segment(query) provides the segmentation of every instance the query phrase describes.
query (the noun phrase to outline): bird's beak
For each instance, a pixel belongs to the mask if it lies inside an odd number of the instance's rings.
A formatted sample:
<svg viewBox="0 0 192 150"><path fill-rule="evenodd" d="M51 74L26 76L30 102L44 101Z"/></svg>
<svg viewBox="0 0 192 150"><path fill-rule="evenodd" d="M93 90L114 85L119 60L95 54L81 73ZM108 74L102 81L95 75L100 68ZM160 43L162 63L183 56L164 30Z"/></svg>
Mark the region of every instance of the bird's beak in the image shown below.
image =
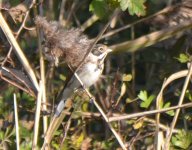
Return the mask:
<svg viewBox="0 0 192 150"><path fill-rule="evenodd" d="M113 51L113 50L108 48L107 51L107 53L109 53Z"/></svg>

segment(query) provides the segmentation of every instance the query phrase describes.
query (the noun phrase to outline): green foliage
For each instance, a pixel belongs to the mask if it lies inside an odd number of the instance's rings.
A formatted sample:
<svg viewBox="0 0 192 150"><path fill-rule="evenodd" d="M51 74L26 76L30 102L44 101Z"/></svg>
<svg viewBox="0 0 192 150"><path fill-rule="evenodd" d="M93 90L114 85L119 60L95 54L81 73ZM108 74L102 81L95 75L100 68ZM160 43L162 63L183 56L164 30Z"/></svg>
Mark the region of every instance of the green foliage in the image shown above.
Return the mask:
<svg viewBox="0 0 192 150"><path fill-rule="evenodd" d="M184 119L190 122L192 121L192 117L191 113L185 113L184 115Z"/></svg>
<svg viewBox="0 0 192 150"><path fill-rule="evenodd" d="M62 81L65 81L66 80L66 76L65 76L62 74L60 74L59 77Z"/></svg>
<svg viewBox="0 0 192 150"><path fill-rule="evenodd" d="M21 94L18 93L17 95L17 99L22 103L24 108L33 109L34 108L34 104L35 104L34 98L27 94L27 93L24 92Z"/></svg>
<svg viewBox="0 0 192 150"><path fill-rule="evenodd" d="M12 101L13 97L13 93L15 90L16 89L12 86L10 86L3 94L3 98L8 101L10 101L10 98Z"/></svg>
<svg viewBox="0 0 192 150"><path fill-rule="evenodd" d="M176 135L172 137L172 144L177 147L184 149L189 149L189 148L192 143L192 133L191 131L187 131L187 132L184 130L180 130Z"/></svg>
<svg viewBox="0 0 192 150"><path fill-rule="evenodd" d="M3 148L5 144L10 145L14 144L13 143L13 139L11 138L15 137L15 130L13 128L9 127L8 128L7 127L5 131L1 130L0 133L0 150L1 148L5 149Z"/></svg>
<svg viewBox="0 0 192 150"><path fill-rule="evenodd" d="M192 95L191 91L187 90L186 89L185 97L189 99L191 102L192 100Z"/></svg>
<svg viewBox="0 0 192 150"><path fill-rule="evenodd" d="M52 146L55 150L59 150L60 149L60 145L56 142L54 140L51 144ZM62 146L62 148L66 148L64 149L67 150L67 147Z"/></svg>
<svg viewBox="0 0 192 150"><path fill-rule="evenodd" d="M73 135L72 138L72 145L75 147L73 148L80 149L82 143L85 137L84 133L82 131L80 135Z"/></svg>
<svg viewBox="0 0 192 150"><path fill-rule="evenodd" d="M138 92L141 88L145 88L152 93L157 93L161 88L163 80L168 77L172 73L182 69L182 64L175 64L173 57L179 54L175 51L175 47L181 51L180 47L184 47L182 42L186 39L181 38L183 41L179 42L168 50L163 47L155 46L147 47L142 51L133 55L125 53L113 53L109 63L107 63L104 79L102 78L94 88L90 88L90 91L108 117L115 117L116 113L124 115L139 113L143 110L138 108L138 98L140 98L140 107L148 109L149 107L155 108L152 102L155 98L155 96L146 91L142 91ZM86 95L81 93L73 99L72 103L74 111L71 117L71 121L65 141L60 146L66 127L66 121L69 116L63 120L63 122L59 129L55 132L51 145L52 149L82 149L82 145L85 143L90 146L86 149L120 149L120 146L115 137L111 132L97 110ZM138 16L144 16L146 12L145 4L146 0L99 0L83 1L66 1L65 6L65 15L60 14L62 7L60 7L61 1L55 1L51 0L49 4L47 2L42 3L44 15L48 20L52 21L64 17L60 21L63 26L67 20L67 28L79 27L88 20L92 12L101 19L109 20L109 17L116 8L126 12L120 14L114 21L115 29L124 28L127 24L131 24L138 20ZM14 124L13 109L13 92L17 94L19 117L20 139L20 148L28 150L32 148L33 129L36 101L29 95L7 84L3 82L1 88L0 103L1 125L2 122ZM129 149L140 149L141 144L143 149L149 149L148 145L152 145L154 138L155 123L151 120L156 115L152 115L149 119L145 117L123 120L116 122L112 122L112 125L127 145L134 145ZM39 67L38 38L35 30L29 30L29 27L34 27L34 22L33 18L37 15L35 9L42 6L35 4L30 11L28 18L23 24L11 23L9 17L4 16L10 27L18 38L18 43L26 55L38 76L40 71ZM46 80L47 84L46 90L47 94L47 99L48 113L53 110L52 103L57 105L58 101L53 102L60 90L66 80L66 75L69 73L64 64L50 71L49 64L45 63L46 76L50 81ZM99 42L111 45L118 45L119 43L129 41L131 36L131 32L135 34L135 38L144 36L155 29L155 21L151 25L149 19L143 28L143 22L133 25L131 30L127 29L122 32L116 32L114 36L109 36ZM176 149L190 149L191 143L191 132L181 131L172 137L172 142ZM0 148L6 145L11 149L15 149L15 127L9 126L8 128L0 131ZM176 95L176 90L174 83L167 87L164 92L163 99L161 102L161 108L167 108L173 103L166 100L181 94ZM104 26L104 22L92 22L90 28L85 31L88 36L94 39ZM159 11L167 0L160 1L148 0L147 4L149 16L153 12ZM4 66L18 67L22 68L22 64L15 60L13 53ZM190 61L190 56L182 52L177 59L180 63L186 63ZM37 147L41 147L43 140L42 120L43 115L41 115L40 124L40 130ZM189 124L191 121L191 112L188 108L186 113L182 114ZM171 124L172 119L167 119L162 114L160 122L165 125ZM1 52L2 57L7 51L7 47L2 41ZM187 89L185 99L192 101L191 91ZM9 1L10 8L17 4L22 4L20 0L13 1ZM183 128L183 121L179 121L184 117L178 117L177 127ZM24 29L21 33L17 35L17 28L22 24ZM135 76L124 73L135 69ZM166 112L170 118L174 115L174 110ZM116 78L114 76L118 66L119 70ZM118 100L118 105L114 106L112 104ZM53 2L54 6L45 7ZM112 31L109 27L105 33ZM88 142L85 142L88 136L90 138ZM178 104L176 99L173 104ZM9 10L4 12L9 14ZM10 43L5 38L5 42ZM166 102L162 102L165 98ZM48 115L49 120L51 115Z"/></svg>
<svg viewBox="0 0 192 150"><path fill-rule="evenodd" d="M115 8L120 7L122 11L124 11L128 10L129 14L131 15L144 16L146 14L145 5L144 6L145 0L92 0L91 4L89 6L89 10L94 13L100 18L104 18L110 15L115 9Z"/></svg>
<svg viewBox="0 0 192 150"><path fill-rule="evenodd" d="M102 19L103 18L107 17L108 13L108 8L107 4L105 0L93 0L90 5L89 8L90 11L95 13L98 17Z"/></svg>
<svg viewBox="0 0 192 150"><path fill-rule="evenodd" d="M139 92L138 96L142 101L140 105L140 107L144 108L148 108L153 100L154 100L155 96L156 95L152 95L148 96L147 91L140 91L140 94Z"/></svg>
<svg viewBox="0 0 192 150"><path fill-rule="evenodd" d="M1 103L0 107L0 111L1 115L5 116L8 115L11 110L13 106L13 93L15 89L15 88L10 86L9 88L2 93L2 97L0 97L0 105Z"/></svg>
<svg viewBox="0 0 192 150"><path fill-rule="evenodd" d="M127 10L127 8L130 14L131 15L144 16L146 14L145 7L144 2L145 4L145 0L117 0L120 2L120 6L123 11Z"/></svg>
<svg viewBox="0 0 192 150"><path fill-rule="evenodd" d="M32 139L31 139L27 137L24 138L26 139L22 141L20 145L20 149L23 149L28 150L32 149Z"/></svg>
<svg viewBox="0 0 192 150"><path fill-rule="evenodd" d="M178 58L175 58L181 63L186 63L190 61L190 57L187 55L183 53L181 53Z"/></svg>
<svg viewBox="0 0 192 150"><path fill-rule="evenodd" d="M168 102L167 103L166 102L164 106L163 103L161 108L169 108L171 104L172 103ZM165 112L165 113L171 116L174 116L175 113L174 110L172 110Z"/></svg>
<svg viewBox="0 0 192 150"><path fill-rule="evenodd" d="M115 149L113 145L113 142L115 142L111 140L109 141L105 140L101 142L99 141L94 141L93 145L95 148L96 149L103 149L104 150Z"/></svg>

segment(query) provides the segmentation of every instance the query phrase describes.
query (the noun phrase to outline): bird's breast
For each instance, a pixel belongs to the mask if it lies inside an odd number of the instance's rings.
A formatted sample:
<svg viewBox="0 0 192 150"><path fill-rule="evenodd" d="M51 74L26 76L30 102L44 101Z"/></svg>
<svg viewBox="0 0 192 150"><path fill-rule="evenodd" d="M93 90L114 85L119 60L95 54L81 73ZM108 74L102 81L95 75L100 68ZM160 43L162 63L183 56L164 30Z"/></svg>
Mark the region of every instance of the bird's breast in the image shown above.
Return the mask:
<svg viewBox="0 0 192 150"><path fill-rule="evenodd" d="M95 83L99 78L102 72L103 68L103 64L102 63L99 67L97 63L87 63L87 64L83 66L83 67L78 73L79 76L85 87L89 87Z"/></svg>

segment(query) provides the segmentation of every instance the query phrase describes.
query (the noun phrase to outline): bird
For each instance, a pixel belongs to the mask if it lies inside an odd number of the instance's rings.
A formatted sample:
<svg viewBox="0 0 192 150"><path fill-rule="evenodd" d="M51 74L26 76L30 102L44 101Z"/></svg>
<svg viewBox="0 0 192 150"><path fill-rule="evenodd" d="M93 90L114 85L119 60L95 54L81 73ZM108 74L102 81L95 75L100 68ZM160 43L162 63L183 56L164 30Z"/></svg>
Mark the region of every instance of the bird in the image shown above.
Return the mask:
<svg viewBox="0 0 192 150"><path fill-rule="evenodd" d="M106 45L98 43L99 44L94 44L94 39L89 39L86 35L82 33L81 29L77 28L65 29L56 21L47 21L45 17L36 16L35 23L37 27L43 31L44 42L43 46L45 56L47 60L56 66L58 66L60 61L64 62L69 66L73 73L67 80L64 87L56 98L58 104L55 109L53 114L48 128L46 132L44 137L44 141L43 145L41 149L44 150L50 143L53 137L55 132L58 128L65 116L62 112L64 110L69 111L71 116L74 107L69 106L70 102L71 102L71 98L76 91L88 88L98 81L103 71L104 67L104 61L108 53L113 51Z"/></svg>
<svg viewBox="0 0 192 150"><path fill-rule="evenodd" d="M58 98L60 102L59 103L56 108L55 113L54 115L57 117L60 115L63 110L65 106L65 101L71 96L72 96L75 91L84 88L88 88L98 81L98 80L102 73L104 68L104 61L108 53L112 52L112 50L105 45L103 44L96 44L93 48L93 49L87 56L82 64L76 72L79 78L78 80L74 74L68 82L60 94ZM81 81L79 81L80 78Z"/></svg>
<svg viewBox="0 0 192 150"><path fill-rule="evenodd" d="M52 21L48 22L45 17L36 16L35 20L35 24L43 30L45 40L44 45L44 53L47 59L52 62L57 66L59 61L63 60L70 66L73 71L77 69L76 73L83 84L84 88L87 88L94 84L99 78L101 76L104 66L104 61L108 53L113 51L104 44L95 44L93 48L90 53L88 53L91 46L94 42L90 39L77 28L73 28L66 30L56 21ZM76 77L75 75L72 75L57 98L57 100L59 103L56 108L54 115L57 117L60 115L65 106L65 101L72 96L74 92L78 89L82 89L82 85ZM87 53L89 56L85 57Z"/></svg>
<svg viewBox="0 0 192 150"><path fill-rule="evenodd" d="M104 68L104 61L108 53L112 52L112 50L105 45L101 44L96 44L80 66L76 73L78 77L78 80L74 74L71 77L65 85L63 89L60 93L57 99L58 101L59 99L59 103L57 106L52 119L50 123L49 127L45 135L43 145L41 149L44 150L50 143L55 132L61 123L64 118L64 114L60 115L65 108L65 104L70 96L72 96L75 91L81 89L88 88L98 81L98 80L102 73ZM70 107L66 109L70 112Z"/></svg>

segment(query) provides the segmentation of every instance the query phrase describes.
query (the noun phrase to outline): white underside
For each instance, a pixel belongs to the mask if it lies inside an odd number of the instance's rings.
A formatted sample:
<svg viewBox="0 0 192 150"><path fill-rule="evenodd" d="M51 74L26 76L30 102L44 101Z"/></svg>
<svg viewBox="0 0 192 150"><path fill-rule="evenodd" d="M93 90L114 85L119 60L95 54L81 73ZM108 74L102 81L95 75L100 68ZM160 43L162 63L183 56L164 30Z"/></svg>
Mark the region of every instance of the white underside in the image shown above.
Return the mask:
<svg viewBox="0 0 192 150"><path fill-rule="evenodd" d="M99 60L103 60L101 59L104 58L106 54L104 52L100 57L89 54L89 59L92 61L89 63L85 63L79 71L77 71L78 76L82 82L85 88L87 88L94 84L99 78L102 72L104 66L102 62L99 63L101 63L99 67L98 64ZM61 96L60 98L60 102L58 106L57 107L55 114L57 116L59 116L63 109L64 109L65 103L64 101L71 96L74 91L76 88L80 88L81 86L79 82L76 78L75 76L72 76L71 80L69 81L67 85L63 91Z"/></svg>
<svg viewBox="0 0 192 150"><path fill-rule="evenodd" d="M89 87L95 83L99 78L102 72L102 70L98 69L96 64L90 63L89 64L85 64L87 65L83 67L85 67L84 70L88 70L80 73L78 73L78 75L85 87Z"/></svg>

